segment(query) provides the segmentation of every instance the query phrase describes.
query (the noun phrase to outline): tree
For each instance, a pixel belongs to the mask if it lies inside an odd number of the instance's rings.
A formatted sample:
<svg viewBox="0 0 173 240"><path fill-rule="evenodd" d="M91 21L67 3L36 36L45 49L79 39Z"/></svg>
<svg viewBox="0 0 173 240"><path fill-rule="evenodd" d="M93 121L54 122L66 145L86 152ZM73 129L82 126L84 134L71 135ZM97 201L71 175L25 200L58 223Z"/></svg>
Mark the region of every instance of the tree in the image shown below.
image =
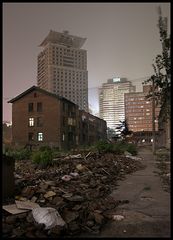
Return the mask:
<svg viewBox="0 0 173 240"><path fill-rule="evenodd" d="M154 70L154 74L147 80L143 82L143 84L148 83L153 83L154 81L154 88L153 90L152 88L147 97L149 99L153 98L152 97L152 91L154 91L154 97L156 101L156 104L159 104L161 108L159 116L164 121L170 118L170 110L171 88L171 58L170 53L171 41L170 36L168 37L168 29L167 19L166 17L162 17L161 7L159 5L158 12L159 16L157 25L159 29L160 39L162 46L162 53L157 55L155 59L155 61L152 65Z"/></svg>
<svg viewBox="0 0 173 240"><path fill-rule="evenodd" d="M121 136L124 138L126 138L126 136L131 134L133 132L129 130L128 124L126 118L124 121L120 121L120 123L118 127L116 127L116 131L117 129L119 131Z"/></svg>

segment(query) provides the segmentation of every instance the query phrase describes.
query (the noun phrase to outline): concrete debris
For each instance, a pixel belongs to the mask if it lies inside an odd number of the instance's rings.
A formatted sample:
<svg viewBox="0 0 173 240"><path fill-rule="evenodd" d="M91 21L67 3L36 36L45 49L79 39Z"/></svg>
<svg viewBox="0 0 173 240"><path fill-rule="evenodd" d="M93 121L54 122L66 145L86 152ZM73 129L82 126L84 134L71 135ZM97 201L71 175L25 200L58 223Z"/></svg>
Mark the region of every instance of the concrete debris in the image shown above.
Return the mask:
<svg viewBox="0 0 173 240"><path fill-rule="evenodd" d="M3 206L3 225L5 229L3 231L3 236L9 238L14 236L27 237L32 237L37 238L38 236L47 237L66 237L73 236L85 232L89 232L94 234L98 234L105 223L110 220L116 220L116 207L120 204L122 204L120 200L113 199L110 195L117 185L117 181L124 178L126 174L129 174L144 167L141 162L134 159L130 159L124 156L111 153L106 153L102 154L90 152L88 153L84 152L79 154L59 157L53 164L46 169L37 169L33 163L29 160L16 161L15 166L15 174L21 176L20 181L15 181L15 191L16 199L11 199L10 206ZM19 218L20 214L25 214L23 217ZM29 209L20 209L16 206L20 207ZM22 227L20 232L18 226ZM13 228L9 227L11 223ZM16 215L9 215L11 213ZM17 217L12 219L11 217Z"/></svg>
<svg viewBox="0 0 173 240"><path fill-rule="evenodd" d="M28 200L29 201L21 201L15 200L16 205L18 209L22 209L31 210L37 207L39 207L39 204L32 202Z"/></svg>
<svg viewBox="0 0 173 240"><path fill-rule="evenodd" d="M113 215L113 220L120 221L124 219L124 216L120 215Z"/></svg>
<svg viewBox="0 0 173 240"><path fill-rule="evenodd" d="M16 205L17 204L12 204L8 205L4 205L2 208L6 211L12 214L18 214L23 213L28 211L29 210L18 209Z"/></svg>
<svg viewBox="0 0 173 240"><path fill-rule="evenodd" d="M45 198L49 198L55 196L56 194L56 193L52 191L48 191L44 196Z"/></svg>

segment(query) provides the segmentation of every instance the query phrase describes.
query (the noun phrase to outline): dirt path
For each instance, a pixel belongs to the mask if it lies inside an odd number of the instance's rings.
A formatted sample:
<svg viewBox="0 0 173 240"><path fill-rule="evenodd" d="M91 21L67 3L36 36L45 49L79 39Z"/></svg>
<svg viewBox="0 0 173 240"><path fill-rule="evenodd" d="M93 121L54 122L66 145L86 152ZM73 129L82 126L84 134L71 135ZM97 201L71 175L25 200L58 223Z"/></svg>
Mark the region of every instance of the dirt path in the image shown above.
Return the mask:
<svg viewBox="0 0 173 240"><path fill-rule="evenodd" d="M124 219L120 221L115 220L105 225L100 234L94 237L115 237L113 238L121 237L125 238L132 237L170 237L170 194L164 191L162 185L160 178L156 173L157 169L155 159L149 149L140 149L139 156L143 157L142 163L146 164L146 169L138 171L128 176L124 181L119 181L119 185L118 189L114 191L111 195L117 200L129 200L129 203L118 206L115 214L124 216Z"/></svg>

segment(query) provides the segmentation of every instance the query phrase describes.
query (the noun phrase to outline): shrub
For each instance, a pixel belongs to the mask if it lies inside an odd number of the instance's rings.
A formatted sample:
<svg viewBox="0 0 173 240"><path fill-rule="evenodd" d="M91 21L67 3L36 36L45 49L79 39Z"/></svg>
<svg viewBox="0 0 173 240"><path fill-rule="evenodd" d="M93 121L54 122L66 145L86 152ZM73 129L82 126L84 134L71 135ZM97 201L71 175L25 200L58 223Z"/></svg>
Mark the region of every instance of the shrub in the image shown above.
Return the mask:
<svg viewBox="0 0 173 240"><path fill-rule="evenodd" d="M136 145L132 144L128 143L130 144L127 144L126 151L127 151L133 155L137 155L137 150Z"/></svg>
<svg viewBox="0 0 173 240"><path fill-rule="evenodd" d="M39 149L39 151L43 151L41 152L46 151L52 151L52 149L48 146L41 146Z"/></svg>
<svg viewBox="0 0 173 240"><path fill-rule="evenodd" d="M135 145L133 144L128 143L124 141L122 141L112 144L114 143L109 143L105 141L101 140L103 141L99 141L96 145L97 146L95 146L99 153L113 152L114 153L118 154L122 154L126 151L127 151L133 155L137 155L137 149Z"/></svg>
<svg viewBox="0 0 173 240"><path fill-rule="evenodd" d="M15 160L23 160L30 159L31 155L31 151L27 149L21 148L23 149L13 150L8 149L6 152L6 155L9 156L13 157Z"/></svg>
<svg viewBox="0 0 173 240"><path fill-rule="evenodd" d="M100 153L113 152L113 147L114 147L112 143L108 143L107 141L101 140L97 143L96 144L96 148L98 151Z"/></svg>
<svg viewBox="0 0 173 240"><path fill-rule="evenodd" d="M52 164L53 156L52 151L50 150L45 150L43 151L38 151L33 153L32 156L32 162L38 165L43 168L47 167L47 166Z"/></svg>

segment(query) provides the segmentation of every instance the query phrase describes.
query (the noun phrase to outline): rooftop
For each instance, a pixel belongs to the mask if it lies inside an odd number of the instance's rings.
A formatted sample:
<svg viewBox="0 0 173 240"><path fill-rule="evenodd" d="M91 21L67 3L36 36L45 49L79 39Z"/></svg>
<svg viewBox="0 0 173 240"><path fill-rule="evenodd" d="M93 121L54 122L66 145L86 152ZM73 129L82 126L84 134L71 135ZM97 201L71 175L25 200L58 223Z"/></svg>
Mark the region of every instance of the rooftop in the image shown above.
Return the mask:
<svg viewBox="0 0 173 240"><path fill-rule="evenodd" d="M46 37L39 46L41 47L45 47L47 44L48 43L52 43L60 45L62 45L66 46L80 49L83 45L86 40L86 38L82 38L77 36L69 35L69 32L67 31L63 31L62 33L51 30L50 31Z"/></svg>

